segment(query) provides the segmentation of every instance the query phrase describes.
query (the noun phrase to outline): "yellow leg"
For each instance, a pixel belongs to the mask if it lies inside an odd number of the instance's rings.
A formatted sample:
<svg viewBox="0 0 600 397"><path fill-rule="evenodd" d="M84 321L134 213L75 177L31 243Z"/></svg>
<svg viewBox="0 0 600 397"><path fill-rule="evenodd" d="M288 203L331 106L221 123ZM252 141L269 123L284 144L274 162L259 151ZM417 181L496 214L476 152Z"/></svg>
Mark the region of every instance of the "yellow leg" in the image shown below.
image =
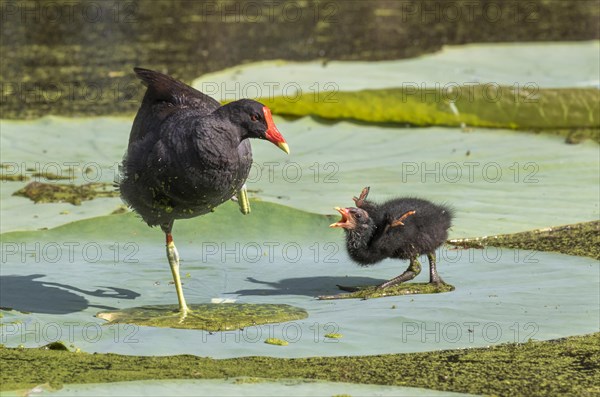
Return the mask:
<svg viewBox="0 0 600 397"><path fill-rule="evenodd" d="M167 234L167 256L175 285L179 303L179 309L181 316L181 322L185 319L187 315L191 311L187 305L185 299L183 292L182 287L179 271L179 255L173 240L171 234Z"/></svg>
<svg viewBox="0 0 600 397"><path fill-rule="evenodd" d="M246 215L250 213L250 211L251 213L249 200L246 185L244 184L241 189L237 192L237 197L240 210L242 214Z"/></svg>

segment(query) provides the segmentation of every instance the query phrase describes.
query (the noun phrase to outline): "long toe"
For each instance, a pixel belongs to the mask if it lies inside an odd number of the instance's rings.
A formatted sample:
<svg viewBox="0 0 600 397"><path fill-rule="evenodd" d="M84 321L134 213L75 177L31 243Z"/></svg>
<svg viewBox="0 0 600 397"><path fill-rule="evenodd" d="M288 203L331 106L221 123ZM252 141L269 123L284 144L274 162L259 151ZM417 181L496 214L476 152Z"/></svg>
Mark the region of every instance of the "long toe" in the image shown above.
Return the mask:
<svg viewBox="0 0 600 397"><path fill-rule="evenodd" d="M355 292L360 290L361 288L362 287L354 286L348 286L336 285L340 290L350 292Z"/></svg>
<svg viewBox="0 0 600 397"><path fill-rule="evenodd" d="M404 280L393 279L383 283L376 288L379 289L383 289L387 288L400 284L404 282Z"/></svg>

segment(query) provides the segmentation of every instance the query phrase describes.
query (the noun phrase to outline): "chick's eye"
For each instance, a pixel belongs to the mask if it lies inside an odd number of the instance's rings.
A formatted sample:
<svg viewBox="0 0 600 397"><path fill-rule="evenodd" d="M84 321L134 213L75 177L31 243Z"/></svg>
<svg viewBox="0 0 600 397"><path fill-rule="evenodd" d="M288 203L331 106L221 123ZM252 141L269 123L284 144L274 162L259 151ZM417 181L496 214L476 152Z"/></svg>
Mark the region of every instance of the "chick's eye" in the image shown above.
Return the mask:
<svg viewBox="0 0 600 397"><path fill-rule="evenodd" d="M356 214L356 218L359 219L361 218L361 214L357 212Z"/></svg>
<svg viewBox="0 0 600 397"><path fill-rule="evenodd" d="M258 120L258 116L256 114L252 114L250 117L252 121L256 121Z"/></svg>

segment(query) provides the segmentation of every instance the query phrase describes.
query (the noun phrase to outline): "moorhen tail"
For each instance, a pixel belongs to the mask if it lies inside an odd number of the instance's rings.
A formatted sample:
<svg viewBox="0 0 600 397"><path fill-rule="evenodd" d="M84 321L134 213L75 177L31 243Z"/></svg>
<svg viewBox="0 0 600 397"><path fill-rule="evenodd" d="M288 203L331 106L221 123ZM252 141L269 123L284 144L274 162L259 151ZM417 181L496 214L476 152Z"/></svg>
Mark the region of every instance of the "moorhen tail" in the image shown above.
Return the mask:
<svg viewBox="0 0 600 397"><path fill-rule="evenodd" d="M427 255L430 268L430 283L439 284L444 283L437 272L435 250L447 240L448 232L453 217L452 210L448 207L417 198L398 198L379 204L366 200L370 189L366 186L358 198L354 198L356 207L343 208L335 207L342 217L340 221L334 223L329 227L340 227L345 229L347 250L351 258L359 264L365 266L377 263L387 258L408 259L410 263L406 271L400 275L380 285L379 288L386 288L412 279L420 273L422 267L417 259L422 253ZM356 289L342 287L348 291Z"/></svg>
<svg viewBox="0 0 600 397"><path fill-rule="evenodd" d="M167 256L175 283L182 320L189 310L183 294L179 273L179 256L172 237L173 222L177 219L190 218L206 214L225 201L237 197L243 214L249 212L245 184L252 162L252 153L249 138L268 140L289 154L289 147L273 122L270 110L262 104L253 100L243 99L222 106L215 100L195 89L162 73L135 67L135 72L147 88L144 98L133 123L127 151L124 158L119 188L123 199L150 226L160 226L166 236Z"/></svg>

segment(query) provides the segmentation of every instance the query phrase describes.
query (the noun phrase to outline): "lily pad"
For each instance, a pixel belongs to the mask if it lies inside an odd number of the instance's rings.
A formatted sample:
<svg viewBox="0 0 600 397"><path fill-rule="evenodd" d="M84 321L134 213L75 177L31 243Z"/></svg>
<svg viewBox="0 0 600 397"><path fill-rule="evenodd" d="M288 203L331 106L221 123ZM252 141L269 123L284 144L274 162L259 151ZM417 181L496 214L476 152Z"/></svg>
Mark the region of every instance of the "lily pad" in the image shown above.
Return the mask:
<svg viewBox="0 0 600 397"><path fill-rule="evenodd" d="M392 123L422 126L438 125L456 127L473 127L504 128L536 131L577 129L586 130L585 136L598 142L600 135L600 116L595 106L600 100L600 92L597 88L581 89L539 89L533 84L520 92L513 87L486 85L472 87L461 95L449 94L442 89L386 89L336 93L337 101L327 101L330 92L298 96L297 100L291 101L287 97L259 98L260 101L270 107L274 113L299 117L309 115L330 119L354 120L375 123Z"/></svg>
<svg viewBox="0 0 600 397"><path fill-rule="evenodd" d="M419 87L431 88L448 84L491 83L507 86L532 82L540 88L600 87L600 41L595 41L566 43L493 43L446 46L439 52L409 59L380 61L330 61L325 65L322 61L302 62L270 61L248 63L201 76L193 82L193 86L220 100L227 101L242 97L269 98L286 95L292 97L298 88L306 95L326 91L342 92L400 87L404 84L415 84Z"/></svg>
<svg viewBox="0 0 600 397"><path fill-rule="evenodd" d="M500 130L488 130L484 133L464 133L457 129L435 128L410 129L360 125L347 122L325 124L309 118L289 122L277 117L276 122L290 144L292 153L288 158L267 142L252 142L255 160L248 182L249 189L256 191L255 198L321 214L330 214L334 206L352 204L351 198L367 185L371 186L373 199L380 200L402 195L422 196L433 201L444 202L454 206L458 215L450 234L452 238L509 233L562 224L569 224L598 218L598 191L596 187L600 172L597 143L588 142L578 145L565 145L560 138L517 133ZM120 119L71 120L56 118L48 118L28 123L0 121L3 144L0 148L3 161L15 163L23 170L33 164L50 165L67 161L80 162L76 170L78 183L90 183L95 174L86 175L83 170L92 158L100 182L112 184L132 121ZM2 182L0 186L2 231L35 229L56 226L80 219L109 214L123 204L119 197L87 200L75 208L66 202L38 205L24 198L12 196L15 191L25 186L27 182ZM37 151L40 130L47 134L58 134L60 139L47 144L48 152ZM92 134L99 129L103 131L100 144L80 132L88 130ZM75 142L76 153L69 146L60 144L62 140ZM571 204L568 211L561 210L566 199ZM57 216L63 211L70 211L68 215Z"/></svg>
<svg viewBox="0 0 600 397"><path fill-rule="evenodd" d="M131 307L175 304L177 300L164 250L164 234L148 227L133 214L112 215L76 222L50 230L1 234L4 260L0 269L0 306L15 308L0 319L3 341L8 346L38 347L59 340L87 352L151 355L193 354L218 358L257 356L300 357L381 354L475 347L588 333L597 330L600 297L597 285L600 269L596 259L525 250L488 247L481 249L440 249L437 253L439 275L457 289L449 293L394 296L375 299L317 300L316 296L340 293L336 285L376 285L404 271L407 261L387 260L366 269L353 263L346 253L342 234L327 227L333 218L255 200L251 215L241 216L236 202L227 203L213 214L175 223L174 236L181 258L181 273L188 274L183 286L188 304L207 304L217 299L242 304L286 304L305 309L310 317L281 323L266 324L219 332L121 324L106 325L106 321L93 316L100 311L119 311ZM279 350L263 343L266 338L284 339L290 344ZM344 343L337 343L324 335L332 333L344 334ZM424 270L413 283L428 282L428 276Z"/></svg>
<svg viewBox="0 0 600 397"><path fill-rule="evenodd" d="M191 312L182 320L177 305L158 305L130 308L117 311L103 312L98 313L96 317L109 321L108 325L124 323L145 326L207 330L205 331L224 331L244 328L248 326L277 323L307 318L308 314L304 309L298 308L283 304L240 304L229 303L225 304L196 304L190 305Z"/></svg>
<svg viewBox="0 0 600 397"><path fill-rule="evenodd" d="M595 41L575 44L532 44L528 43L456 46L449 46L439 53L407 60L372 62L330 62L325 66L320 62L293 63L279 62L263 62L236 67L203 76L194 82L194 86L226 101L249 96L268 104L275 113L297 116L313 115L330 119L351 119L369 122L407 123L417 125L474 126L519 129L586 129L587 136L598 140L600 124L595 104L599 102L600 44ZM576 64L566 64L572 59L580 59L586 66L581 68ZM573 67L569 77L564 73Z"/></svg>

